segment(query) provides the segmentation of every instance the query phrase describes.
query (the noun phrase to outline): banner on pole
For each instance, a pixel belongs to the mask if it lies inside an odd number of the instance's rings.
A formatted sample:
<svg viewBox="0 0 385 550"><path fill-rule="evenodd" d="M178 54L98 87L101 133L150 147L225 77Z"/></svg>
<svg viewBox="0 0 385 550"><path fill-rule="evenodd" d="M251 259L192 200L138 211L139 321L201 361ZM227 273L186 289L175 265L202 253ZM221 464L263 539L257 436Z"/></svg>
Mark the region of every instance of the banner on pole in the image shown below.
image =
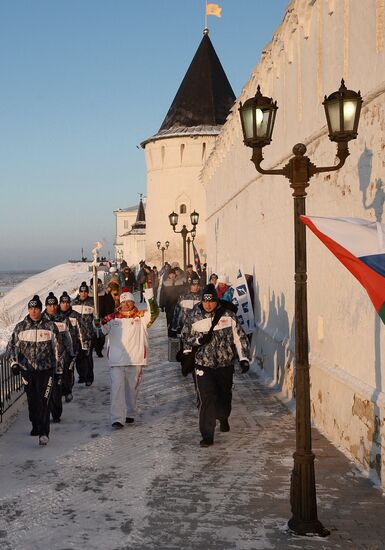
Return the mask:
<svg viewBox="0 0 385 550"><path fill-rule="evenodd" d="M199 255L194 243L195 242L192 242L192 246L194 257L194 262L196 271L199 275L201 272L201 264Z"/></svg>
<svg viewBox="0 0 385 550"><path fill-rule="evenodd" d="M255 323L253 307L246 279L242 269L240 268L234 285L233 286L234 289L232 301L238 306L237 317L243 329L247 335L253 333L255 329Z"/></svg>

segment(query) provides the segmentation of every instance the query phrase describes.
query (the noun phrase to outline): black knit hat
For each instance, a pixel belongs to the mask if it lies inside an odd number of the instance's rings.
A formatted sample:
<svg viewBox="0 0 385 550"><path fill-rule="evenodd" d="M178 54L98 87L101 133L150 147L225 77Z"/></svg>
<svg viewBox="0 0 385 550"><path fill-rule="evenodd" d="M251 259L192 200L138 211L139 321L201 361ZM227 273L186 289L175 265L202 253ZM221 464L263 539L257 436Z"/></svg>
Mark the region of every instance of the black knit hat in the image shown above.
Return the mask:
<svg viewBox="0 0 385 550"><path fill-rule="evenodd" d="M71 299L67 292L65 290L62 295L61 295L59 300L61 304L62 303L71 303Z"/></svg>
<svg viewBox="0 0 385 550"><path fill-rule="evenodd" d="M204 288L202 292L202 301L213 301L218 302L219 300L217 292L214 285L213 284L209 284L204 287Z"/></svg>
<svg viewBox="0 0 385 550"><path fill-rule="evenodd" d="M79 288L79 292L84 291L89 292L89 288L85 281L83 281L80 286Z"/></svg>
<svg viewBox="0 0 385 550"><path fill-rule="evenodd" d="M58 300L56 296L55 296L53 292L50 292L45 301L45 305L58 305Z"/></svg>
<svg viewBox="0 0 385 550"><path fill-rule="evenodd" d="M28 309L33 308L37 308L41 310L43 306L42 307L42 303L38 295L34 295L34 296L28 303Z"/></svg>

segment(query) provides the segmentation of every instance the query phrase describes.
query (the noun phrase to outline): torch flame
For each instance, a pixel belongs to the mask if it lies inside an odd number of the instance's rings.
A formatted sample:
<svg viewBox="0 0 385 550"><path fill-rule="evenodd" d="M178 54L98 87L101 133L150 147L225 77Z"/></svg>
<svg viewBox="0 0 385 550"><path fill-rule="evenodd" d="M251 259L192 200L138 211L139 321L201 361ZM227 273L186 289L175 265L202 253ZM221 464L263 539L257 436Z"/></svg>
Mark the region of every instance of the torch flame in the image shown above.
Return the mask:
<svg viewBox="0 0 385 550"><path fill-rule="evenodd" d="M97 241L93 250L92 251L93 258L94 260L95 265L97 261L98 252L103 246L103 244L101 242Z"/></svg>

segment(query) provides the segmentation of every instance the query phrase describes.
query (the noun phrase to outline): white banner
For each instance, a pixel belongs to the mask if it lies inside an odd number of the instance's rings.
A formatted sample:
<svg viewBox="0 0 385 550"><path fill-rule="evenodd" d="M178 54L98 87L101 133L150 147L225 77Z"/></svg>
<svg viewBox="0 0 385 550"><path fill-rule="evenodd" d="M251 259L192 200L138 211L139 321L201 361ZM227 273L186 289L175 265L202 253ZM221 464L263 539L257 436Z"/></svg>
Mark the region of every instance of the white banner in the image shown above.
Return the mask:
<svg viewBox="0 0 385 550"><path fill-rule="evenodd" d="M254 312L246 279L241 268L239 271L235 282L233 285L234 291L232 301L238 305L237 317L242 327L246 334L250 334L254 332L255 328Z"/></svg>

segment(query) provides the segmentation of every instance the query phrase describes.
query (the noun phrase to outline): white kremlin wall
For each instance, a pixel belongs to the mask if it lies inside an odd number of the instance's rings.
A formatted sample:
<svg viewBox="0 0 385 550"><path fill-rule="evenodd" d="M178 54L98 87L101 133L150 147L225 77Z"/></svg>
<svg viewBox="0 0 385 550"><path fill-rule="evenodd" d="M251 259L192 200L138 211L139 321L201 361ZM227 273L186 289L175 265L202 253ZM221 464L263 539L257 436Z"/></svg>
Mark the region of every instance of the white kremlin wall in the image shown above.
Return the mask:
<svg viewBox="0 0 385 550"><path fill-rule="evenodd" d="M173 211L179 214L177 231L181 230L184 223L191 230L190 213L195 210L200 214L195 245L198 250L206 248L206 218L205 195L204 189L199 177L204 163L211 153L216 137L215 135L187 135L180 137L157 138L145 144L145 155L147 167L146 239L146 261L150 264L161 265L161 254L156 245L157 241L170 242L169 249L165 251L165 261L178 261L183 268L183 251L181 235L174 233L168 219L168 215ZM180 214L181 205L186 205L186 214Z"/></svg>
<svg viewBox="0 0 385 550"><path fill-rule="evenodd" d="M250 161L252 151L243 144L238 112L239 100L243 102L255 93L259 83L263 94L275 98L279 105L272 144L264 149L264 168L281 167L290 158L292 147L299 142L306 143L311 161L320 166L334 164L336 146L328 140L322 100L337 89L343 76L348 89L361 90L364 102L357 140L350 142L350 155L340 172L319 174L311 179L307 201L307 214L323 216L350 216L385 222L385 0L294 0L288 7L284 20L263 52L260 61L245 86L202 172L202 179L207 195L206 229L209 271L223 272L235 277L239 265L254 276L256 292L255 313L258 328L252 341L258 365L287 397L292 397L293 379L294 252L293 247L293 201L288 181L284 177L259 175ZM307 232L308 265L308 296L312 407L313 418L318 428L373 474L378 474L385 486L384 414L385 410L385 330L363 288L314 235ZM151 174L150 185L158 185L155 169ZM164 188L175 184L164 173ZM169 168L177 183L177 168Z"/></svg>

